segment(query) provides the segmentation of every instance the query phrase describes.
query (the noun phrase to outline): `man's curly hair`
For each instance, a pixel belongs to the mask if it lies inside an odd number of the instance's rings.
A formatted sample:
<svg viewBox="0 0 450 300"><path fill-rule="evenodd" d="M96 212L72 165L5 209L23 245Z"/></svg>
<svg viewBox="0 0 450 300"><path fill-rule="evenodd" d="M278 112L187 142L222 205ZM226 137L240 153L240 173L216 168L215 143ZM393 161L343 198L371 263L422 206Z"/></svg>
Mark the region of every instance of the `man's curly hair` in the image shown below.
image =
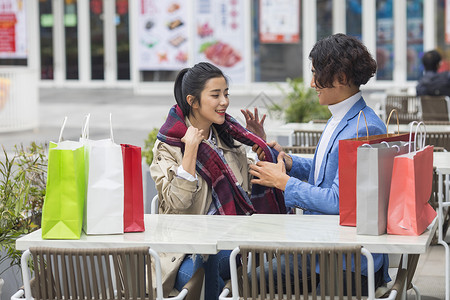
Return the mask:
<svg viewBox="0 0 450 300"><path fill-rule="evenodd" d="M361 85L366 84L371 77L373 77L377 69L377 64L365 46L357 38L340 33L329 36L318 41L310 52L309 56L315 71L315 85L320 88L333 88L333 83L336 78L340 84L352 84L359 87Z"/></svg>

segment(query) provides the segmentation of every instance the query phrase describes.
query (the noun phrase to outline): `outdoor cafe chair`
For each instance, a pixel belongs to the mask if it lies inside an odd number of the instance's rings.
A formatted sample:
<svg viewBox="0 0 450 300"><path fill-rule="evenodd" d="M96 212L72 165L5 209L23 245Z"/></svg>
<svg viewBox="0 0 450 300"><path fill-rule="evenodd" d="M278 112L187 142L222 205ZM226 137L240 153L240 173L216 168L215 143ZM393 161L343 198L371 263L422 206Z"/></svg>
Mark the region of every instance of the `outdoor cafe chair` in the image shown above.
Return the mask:
<svg viewBox="0 0 450 300"><path fill-rule="evenodd" d="M427 125L430 121L435 122L444 122L441 124L450 124L450 100L448 96L420 96L421 103L422 115L423 122L424 120Z"/></svg>
<svg viewBox="0 0 450 300"><path fill-rule="evenodd" d="M224 288L219 298L221 300L230 299L234 300L241 299L325 299L325 294L327 299L350 299L362 299L361 272L361 254L367 258L368 266L368 295L367 299L380 299L375 297L374 266L373 257L367 249L359 246L337 247L319 247L315 248L299 247L292 248L284 247L241 246L234 249L230 257L230 263L231 279ZM398 271L395 284L388 290L386 299L399 299L408 272L401 267ZM356 295L345 296L345 289L352 292L351 272L343 272L344 261L342 256L346 256L346 270L351 269L351 259L353 255L355 262L355 287ZM280 261L283 254L286 260L292 260L294 271L294 278L292 283L291 276L286 276L283 280ZM269 276L267 285L265 276L260 276L259 282L250 278L256 278L256 270L257 266L267 268ZM277 258L277 274L275 279L273 275L273 266L270 259L268 264L264 265L264 256ZM320 284L320 297L317 291L316 264L319 264L321 272L319 276ZM311 269L313 274L308 273L306 266L307 255L311 258ZM300 286L300 275L298 271L298 263L302 263L302 286ZM239 253L241 257L242 265L238 270L236 259ZM285 273L290 274L289 263L285 263ZM250 275L242 270L247 270L250 263ZM294 288L283 291L283 286ZM312 278L309 287L307 277ZM344 288L344 275L347 279ZM261 269L261 275L267 270Z"/></svg>
<svg viewBox="0 0 450 300"><path fill-rule="evenodd" d="M150 214L158 214L159 212L159 199L158 194L156 195L152 198L151 205L151 209Z"/></svg>
<svg viewBox="0 0 450 300"><path fill-rule="evenodd" d="M22 255L21 262L24 287L11 296L11 300L32 299L88 299L92 300L99 299L140 299L144 300L151 299L163 300L163 294L160 259L157 253L148 247L118 248L101 248L79 249L37 247L26 250ZM199 299L203 282L204 269L200 268L179 294L170 299L180 299L195 300ZM156 288L152 279L152 264L155 265L156 275ZM34 278L30 280L30 265L34 274ZM32 264L28 261L32 255Z"/></svg>

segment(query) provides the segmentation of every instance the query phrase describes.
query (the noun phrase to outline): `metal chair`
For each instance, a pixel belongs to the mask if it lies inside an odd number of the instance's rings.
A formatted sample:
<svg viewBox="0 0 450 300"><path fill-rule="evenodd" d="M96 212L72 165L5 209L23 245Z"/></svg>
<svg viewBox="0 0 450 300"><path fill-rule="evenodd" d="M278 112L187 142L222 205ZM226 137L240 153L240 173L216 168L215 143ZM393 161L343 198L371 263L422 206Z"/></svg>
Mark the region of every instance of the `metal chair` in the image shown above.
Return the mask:
<svg viewBox="0 0 450 300"><path fill-rule="evenodd" d="M161 269L158 253L147 247L136 247L134 248L77 249L57 248L31 248L23 253L21 261L24 287L15 293L11 298L12 300L27 299L81 299L153 299L164 300L163 295ZM199 299L203 280L203 269L199 270L178 295L171 299ZM29 276L30 269L28 259L31 255L33 259L34 278L30 281ZM153 278L152 269L154 263L155 278Z"/></svg>
<svg viewBox="0 0 450 300"><path fill-rule="evenodd" d="M375 299L374 264L371 253L366 249L358 246L350 247L291 248L279 247L240 246L234 249L230 257L231 280L224 289L219 298L220 300L230 299L301 299L318 299L316 287L317 283L315 268L317 263L320 267L320 299L339 297L343 299L345 292L353 290L351 277L353 273L349 272L344 273L343 268L345 262L347 270L351 269L351 256L355 262L355 276L354 289L356 293L355 297L360 300L362 296L361 277L361 254L367 258L368 266L368 299ZM270 260L266 270L260 272L268 271L269 276L267 284L264 276L260 276L259 281L250 279L256 277L256 267L266 268L263 259L265 255L277 258L277 279L273 274L273 267ZM399 282L389 291L389 299L394 299L403 287L400 283L405 282L406 270L402 269L397 277ZM286 260L285 269L286 274L290 274L289 260L293 261L294 279L292 283L289 275L283 281L280 261L283 254ZM252 265L249 277L247 272L238 272L236 260L238 253L242 259L242 267L238 270L247 270L248 263ZM311 272L307 273L306 262L309 255L311 262ZM302 285L300 285L300 274L296 271L300 262L302 269ZM344 275L347 280L344 287ZM309 287L307 278L311 278ZM259 264L255 258L259 256ZM283 291L284 286L293 288L287 288ZM247 258L251 257L251 263ZM343 256L347 257L344 262Z"/></svg>
<svg viewBox="0 0 450 300"><path fill-rule="evenodd" d="M150 214L158 214L159 212L159 199L158 194L154 196L151 202L151 209Z"/></svg>
<svg viewBox="0 0 450 300"><path fill-rule="evenodd" d="M300 130L294 130L292 137L292 145L295 146L313 147L317 146L318 142L319 142L322 131L318 131L310 130L312 131Z"/></svg>
<svg viewBox="0 0 450 300"><path fill-rule="evenodd" d="M422 96L420 97L422 112L422 118L428 125L427 121L438 122L450 122L450 100L448 96Z"/></svg>
<svg viewBox="0 0 450 300"><path fill-rule="evenodd" d="M397 110L399 123L403 124L407 124L413 121L421 120L420 109L420 96L400 95L387 95L385 103L385 112L389 112L393 109Z"/></svg>

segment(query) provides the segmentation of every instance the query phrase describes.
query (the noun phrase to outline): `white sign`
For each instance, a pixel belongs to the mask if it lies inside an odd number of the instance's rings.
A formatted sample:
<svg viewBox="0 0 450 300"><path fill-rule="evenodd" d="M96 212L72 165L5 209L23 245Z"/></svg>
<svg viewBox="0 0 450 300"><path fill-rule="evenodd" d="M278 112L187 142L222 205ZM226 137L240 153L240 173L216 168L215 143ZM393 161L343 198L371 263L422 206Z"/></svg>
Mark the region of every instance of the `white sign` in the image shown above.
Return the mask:
<svg viewBox="0 0 450 300"><path fill-rule="evenodd" d="M261 43L298 43L300 38L299 25L300 27L300 0L260 0L259 25L259 37Z"/></svg>
<svg viewBox="0 0 450 300"><path fill-rule="evenodd" d="M243 83L245 79L245 75L247 71L245 67L245 33L244 10L245 0L196 0L195 9L195 20L194 55L194 62L207 61L217 66L230 78L233 83Z"/></svg>
<svg viewBox="0 0 450 300"><path fill-rule="evenodd" d="M161 0L141 0L139 5L138 20L138 35L137 44L138 56L138 68L141 70L179 70L187 66L188 54L188 46L187 1Z"/></svg>
<svg viewBox="0 0 450 300"><path fill-rule="evenodd" d="M0 0L0 58L27 58L27 47L26 24L26 17L25 10L26 0Z"/></svg>

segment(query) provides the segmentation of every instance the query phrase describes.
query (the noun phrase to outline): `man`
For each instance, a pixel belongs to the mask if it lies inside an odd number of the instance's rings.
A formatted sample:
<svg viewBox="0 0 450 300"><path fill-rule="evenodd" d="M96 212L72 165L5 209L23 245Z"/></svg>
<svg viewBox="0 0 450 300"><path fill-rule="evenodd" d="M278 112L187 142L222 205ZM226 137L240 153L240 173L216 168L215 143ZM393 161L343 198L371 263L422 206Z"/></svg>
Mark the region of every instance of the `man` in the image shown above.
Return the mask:
<svg viewBox="0 0 450 300"><path fill-rule="evenodd" d="M422 62L425 70L422 78L418 82L416 89L417 96L424 95L437 96L441 95L445 95L450 96L450 74L448 71L439 73L437 72L441 63L442 58L438 51L432 50L425 53L422 58Z"/></svg>
<svg viewBox="0 0 450 300"><path fill-rule="evenodd" d="M335 34L317 42L311 51L309 56L312 62L312 74L311 87L317 91L320 105L327 105L332 115L325 128L315 152L314 158L310 159L287 155L282 150L281 146L275 143L268 144L280 152L277 164L261 161L251 167L250 173L256 177L251 183L274 187L284 191L286 207L297 207L302 209L305 214L312 214L335 215L339 214L339 191L338 156L339 140L357 137L359 111L363 111L367 120L369 135L386 134L386 127L382 121L371 108L367 106L361 95L360 86L367 83L370 78L375 74L377 66L375 61L364 45L354 37L342 34ZM373 254L375 266L375 278L377 287L390 280L388 273L388 259L386 254ZM362 285L367 290L367 266L364 260L362 266ZM359 126L359 136L364 136L366 132L366 126ZM259 158L263 159L262 150L254 146ZM366 290L362 293L368 294Z"/></svg>

